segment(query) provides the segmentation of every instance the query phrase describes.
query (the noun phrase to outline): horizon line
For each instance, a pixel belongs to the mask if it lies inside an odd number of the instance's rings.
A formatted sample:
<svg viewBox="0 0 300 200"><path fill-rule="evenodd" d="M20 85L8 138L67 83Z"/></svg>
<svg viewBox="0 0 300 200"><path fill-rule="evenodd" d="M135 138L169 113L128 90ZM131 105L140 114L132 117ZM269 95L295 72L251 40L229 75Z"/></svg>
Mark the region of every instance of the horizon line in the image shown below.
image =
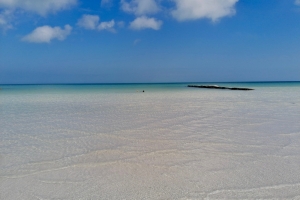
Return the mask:
<svg viewBox="0 0 300 200"><path fill-rule="evenodd" d="M102 82L86 83L75 83L77 82L71 83L72 82L68 83L0 83L0 85L117 85L136 84L181 84L200 83L207 83L205 84L212 83L285 83L300 82L300 80L298 81L208 81L202 82L204 81L194 82L196 81L188 82L119 82L121 83L115 82L108 82L100 83Z"/></svg>

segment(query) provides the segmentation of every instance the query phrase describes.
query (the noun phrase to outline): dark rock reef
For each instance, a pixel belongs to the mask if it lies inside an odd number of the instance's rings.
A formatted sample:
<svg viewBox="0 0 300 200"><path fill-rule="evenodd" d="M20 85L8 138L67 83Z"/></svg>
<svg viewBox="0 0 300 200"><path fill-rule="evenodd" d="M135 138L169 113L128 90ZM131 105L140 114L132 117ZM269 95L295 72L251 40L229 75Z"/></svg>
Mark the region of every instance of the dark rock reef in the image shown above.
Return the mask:
<svg viewBox="0 0 300 200"><path fill-rule="evenodd" d="M225 87L214 85L188 85L188 87L202 88L215 89L221 89L236 90L255 90L251 88L246 88L230 87Z"/></svg>

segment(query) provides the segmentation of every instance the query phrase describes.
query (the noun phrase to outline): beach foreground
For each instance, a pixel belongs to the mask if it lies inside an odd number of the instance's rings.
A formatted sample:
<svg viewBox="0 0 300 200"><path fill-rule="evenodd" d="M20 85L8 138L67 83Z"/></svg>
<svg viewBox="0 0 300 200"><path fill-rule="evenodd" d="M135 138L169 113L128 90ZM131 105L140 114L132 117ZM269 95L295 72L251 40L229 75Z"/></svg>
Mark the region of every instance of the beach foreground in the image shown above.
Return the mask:
<svg viewBox="0 0 300 200"><path fill-rule="evenodd" d="M124 88L117 86L110 88L103 86L42 86L38 87L28 86L3 86L0 95L1 134L0 147L0 199L155 199L300 199L300 87L259 87L252 91L224 91L177 87L159 89L143 86L132 86Z"/></svg>

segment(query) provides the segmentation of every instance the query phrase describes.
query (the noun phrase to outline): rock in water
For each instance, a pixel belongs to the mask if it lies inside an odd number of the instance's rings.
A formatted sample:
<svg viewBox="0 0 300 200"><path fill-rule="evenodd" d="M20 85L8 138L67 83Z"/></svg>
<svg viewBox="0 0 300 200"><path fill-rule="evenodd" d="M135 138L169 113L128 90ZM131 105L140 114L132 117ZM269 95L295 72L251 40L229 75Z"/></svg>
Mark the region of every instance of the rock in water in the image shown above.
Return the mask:
<svg viewBox="0 0 300 200"><path fill-rule="evenodd" d="M230 87L225 87L214 85L188 85L188 87L202 88L215 89L221 89L236 90L255 90L251 88L246 88Z"/></svg>

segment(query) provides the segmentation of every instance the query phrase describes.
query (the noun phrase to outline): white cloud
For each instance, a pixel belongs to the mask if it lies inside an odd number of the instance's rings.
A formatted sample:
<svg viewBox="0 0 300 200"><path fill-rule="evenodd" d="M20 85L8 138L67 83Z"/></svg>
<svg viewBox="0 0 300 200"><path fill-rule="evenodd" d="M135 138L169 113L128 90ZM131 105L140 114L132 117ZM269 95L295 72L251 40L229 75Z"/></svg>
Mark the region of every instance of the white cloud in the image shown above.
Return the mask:
<svg viewBox="0 0 300 200"><path fill-rule="evenodd" d="M17 9L21 9L27 11L34 12L44 16L45 15L49 13L59 11L65 9L66 9L77 4L77 0L0 0L0 8Z"/></svg>
<svg viewBox="0 0 300 200"><path fill-rule="evenodd" d="M141 39L138 39L134 40L133 44L136 45L141 42Z"/></svg>
<svg viewBox="0 0 300 200"><path fill-rule="evenodd" d="M104 7L111 7L112 5L112 0L101 0L101 6Z"/></svg>
<svg viewBox="0 0 300 200"><path fill-rule="evenodd" d="M295 4L300 6L300 0L295 0Z"/></svg>
<svg viewBox="0 0 300 200"><path fill-rule="evenodd" d="M77 25L86 29L88 29L92 30L96 29L99 23L100 18L98 17L100 16L94 15L83 15L78 21Z"/></svg>
<svg viewBox="0 0 300 200"><path fill-rule="evenodd" d="M173 0L176 4L176 9L172 11L172 13L173 17L177 19L178 21L193 20L203 18L208 18L212 20L212 21L216 21L221 18L227 16L233 15L235 14L235 10L234 5L240 0Z"/></svg>
<svg viewBox="0 0 300 200"><path fill-rule="evenodd" d="M24 41L36 43L49 43L54 39L63 40L71 33L72 29L73 28L69 25L65 25L63 30L59 27L56 27L44 26L36 28L33 32L28 35L24 36L22 39L22 41Z"/></svg>
<svg viewBox="0 0 300 200"><path fill-rule="evenodd" d="M130 13L134 13L136 15L140 15L153 14L157 13L160 9L155 0L132 0L129 2L128 2L125 0L121 0L121 9L126 12Z"/></svg>
<svg viewBox="0 0 300 200"><path fill-rule="evenodd" d="M100 17L96 15L84 15L78 20L77 25L83 28L91 30L96 30L100 31L103 30L107 30L113 32L115 32L114 28L115 24L115 21L113 20L107 22L103 22L99 23L100 19Z"/></svg>
<svg viewBox="0 0 300 200"><path fill-rule="evenodd" d="M7 23L5 18L4 17L0 15L0 25L2 25L2 26L6 24Z"/></svg>
<svg viewBox="0 0 300 200"><path fill-rule="evenodd" d="M115 24L114 20L110 20L112 21L105 22L101 22L98 26L98 30L108 30L114 32L114 29L113 28Z"/></svg>
<svg viewBox="0 0 300 200"><path fill-rule="evenodd" d="M117 25L119 28L123 28L125 26L125 22L123 21L119 21L118 23L117 21Z"/></svg>
<svg viewBox="0 0 300 200"><path fill-rule="evenodd" d="M149 18L144 16L136 18L133 22L130 23L130 28L136 30L138 30L150 28L150 29L159 30L163 22L154 18Z"/></svg>
<svg viewBox="0 0 300 200"><path fill-rule="evenodd" d="M9 29L12 29L13 27L11 23L12 14L10 10L3 10L5 11L0 12L0 28L1 28L5 31Z"/></svg>

